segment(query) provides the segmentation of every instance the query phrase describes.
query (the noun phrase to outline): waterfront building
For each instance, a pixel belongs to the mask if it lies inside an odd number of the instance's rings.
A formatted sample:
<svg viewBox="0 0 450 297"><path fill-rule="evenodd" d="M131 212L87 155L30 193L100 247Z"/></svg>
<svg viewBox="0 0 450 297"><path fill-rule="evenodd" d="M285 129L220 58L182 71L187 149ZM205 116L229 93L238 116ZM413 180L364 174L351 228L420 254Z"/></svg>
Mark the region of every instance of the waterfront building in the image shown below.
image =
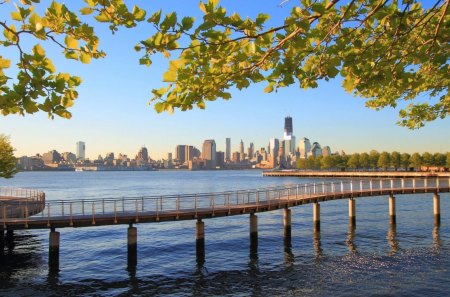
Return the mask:
<svg viewBox="0 0 450 297"><path fill-rule="evenodd" d="M63 152L61 155L62 159L67 163L75 164L76 162L76 155L70 152Z"/></svg>
<svg viewBox="0 0 450 297"><path fill-rule="evenodd" d="M243 160L245 159L244 144L242 138L240 142L240 147L239 151L240 155L240 159Z"/></svg>
<svg viewBox="0 0 450 297"><path fill-rule="evenodd" d="M175 151L175 158L178 162L178 163L182 164L186 162L186 145L177 145Z"/></svg>
<svg viewBox="0 0 450 297"><path fill-rule="evenodd" d="M205 140L203 144L202 157L206 162L206 169L211 169L215 168L216 164L216 145L215 141L211 139L212 140Z"/></svg>
<svg viewBox="0 0 450 297"><path fill-rule="evenodd" d="M311 148L310 155L312 155L314 157L322 156L322 149L319 143L318 142L314 142Z"/></svg>
<svg viewBox="0 0 450 297"><path fill-rule="evenodd" d="M86 151L85 142L81 141L78 141L76 144L76 156L78 160L80 160L84 161L85 159L85 155Z"/></svg>
<svg viewBox="0 0 450 297"><path fill-rule="evenodd" d="M144 163L144 164L148 163L149 159L148 151L146 147L143 146L139 151L136 157L136 161L139 163Z"/></svg>
<svg viewBox="0 0 450 297"><path fill-rule="evenodd" d="M216 167L224 168L224 165L225 153L221 151L217 151L216 154Z"/></svg>
<svg viewBox="0 0 450 297"><path fill-rule="evenodd" d="M292 119L289 115L288 117L285 117L284 132L284 140L290 140L293 134L293 128Z"/></svg>
<svg viewBox="0 0 450 297"><path fill-rule="evenodd" d="M44 164L55 164L60 162L62 158L61 159L61 155L55 150L53 150L46 153L44 153L42 157Z"/></svg>
<svg viewBox="0 0 450 297"><path fill-rule="evenodd" d="M332 152L331 154L331 148L329 146L325 146L323 147L322 148L322 155L325 156L331 156Z"/></svg>
<svg viewBox="0 0 450 297"><path fill-rule="evenodd" d="M254 144L252 143L250 143L250 145L248 149L248 159L251 160L253 159L254 153Z"/></svg>
<svg viewBox="0 0 450 297"><path fill-rule="evenodd" d="M307 138L301 138L299 142L299 152L300 156L298 156L302 159L306 159L308 157L308 153L309 153L311 149L311 145L309 139Z"/></svg>
<svg viewBox="0 0 450 297"><path fill-rule="evenodd" d="M239 152L234 152L232 155L232 162L235 163L239 163L241 161L241 157Z"/></svg>
<svg viewBox="0 0 450 297"><path fill-rule="evenodd" d="M226 145L225 158L225 162L230 162L231 160L231 140L230 138L226 138Z"/></svg>
<svg viewBox="0 0 450 297"><path fill-rule="evenodd" d="M269 162L271 167L276 167L278 164L278 158L279 148L280 144L279 139L275 138L271 138L269 142L268 155L269 153Z"/></svg>

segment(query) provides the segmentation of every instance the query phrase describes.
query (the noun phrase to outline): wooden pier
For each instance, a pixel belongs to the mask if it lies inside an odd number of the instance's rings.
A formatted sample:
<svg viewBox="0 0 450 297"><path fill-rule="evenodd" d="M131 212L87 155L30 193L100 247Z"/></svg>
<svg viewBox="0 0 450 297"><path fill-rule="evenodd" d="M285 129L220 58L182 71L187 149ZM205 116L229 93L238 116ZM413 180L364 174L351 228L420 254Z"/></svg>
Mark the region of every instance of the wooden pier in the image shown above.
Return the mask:
<svg viewBox="0 0 450 297"><path fill-rule="evenodd" d="M8 216L11 206L7 200L0 200L0 234L2 243L5 230L36 229L50 229L49 252L49 263L59 263L59 253L60 233L55 229L59 228L127 224L128 228L128 260L135 264L137 257L137 229L132 225L140 223L154 223L167 221L192 220L196 222L196 233L197 258L200 262L205 260L205 230L204 219L236 215L249 215L249 226L250 246L253 251L257 248L258 236L258 222L256 213L280 209L284 209L284 237L289 239L291 232L291 207L313 203L313 227L316 232L320 232L320 205L326 201L340 199L349 199L349 226L354 227L356 223L356 201L358 197L379 196L389 196L389 216L391 225L396 225L395 199L396 195L428 193L433 197L434 221L436 226L440 226L440 192L450 192L450 178L437 177L433 178L377 179L351 180L305 184L297 184L266 188L215 193L206 193L109 199L56 200L43 203L41 212L30 216L25 203L13 205L21 216Z"/></svg>
<svg viewBox="0 0 450 297"><path fill-rule="evenodd" d="M331 178L434 178L438 177L445 178L450 178L450 172L429 172L425 171L421 172L403 171L317 171L289 170L271 170L269 171L263 171L261 175L268 177L308 177Z"/></svg>

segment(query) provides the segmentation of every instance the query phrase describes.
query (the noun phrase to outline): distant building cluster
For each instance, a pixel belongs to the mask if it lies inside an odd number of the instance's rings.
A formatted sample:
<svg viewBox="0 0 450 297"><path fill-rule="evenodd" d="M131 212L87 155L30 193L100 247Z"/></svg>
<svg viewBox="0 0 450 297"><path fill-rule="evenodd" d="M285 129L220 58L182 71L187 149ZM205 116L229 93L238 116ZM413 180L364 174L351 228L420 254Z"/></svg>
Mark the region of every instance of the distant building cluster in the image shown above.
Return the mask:
<svg viewBox="0 0 450 297"><path fill-rule="evenodd" d="M30 156L23 156L18 159L18 168L21 170L70 170L95 171L118 170L151 170L155 168L162 167L162 163L151 160L146 147L142 146L134 158L129 158L127 155L121 154L116 155L112 152L107 153L103 158L100 154L96 160L90 160L86 158L86 146L85 142L80 141L76 143L76 154L69 152L60 153L55 150L29 157Z"/></svg>
<svg viewBox="0 0 450 297"><path fill-rule="evenodd" d="M256 149L252 142L246 147L242 138L238 144L238 150L232 151L231 137L225 139L225 151L218 150L214 139L208 139L204 141L200 150L192 145L176 145L174 153L168 153L167 158L157 161L151 159L145 146L141 147L134 159L122 154L115 155L112 151L104 156L100 156L95 160L89 160L86 156L86 144L82 141L76 142L76 154L69 152L58 153L55 149L43 154L30 157L26 156L19 158L18 165L20 170L43 170L48 169L71 170L134 170L173 169L205 170L218 169L275 168L282 169L297 168L297 160L312 157L333 155L329 146L322 146L317 142L311 143L309 139L305 137L301 138L298 143L293 133L293 119L289 116L284 119L284 130L282 138L271 138L267 146Z"/></svg>

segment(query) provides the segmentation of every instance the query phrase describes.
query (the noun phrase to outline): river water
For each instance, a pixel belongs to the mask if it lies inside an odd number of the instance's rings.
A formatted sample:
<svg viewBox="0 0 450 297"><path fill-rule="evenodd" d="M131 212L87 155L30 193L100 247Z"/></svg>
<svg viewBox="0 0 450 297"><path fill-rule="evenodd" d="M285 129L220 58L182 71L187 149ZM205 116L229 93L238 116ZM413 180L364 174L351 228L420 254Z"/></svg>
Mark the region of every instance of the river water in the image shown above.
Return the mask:
<svg viewBox="0 0 450 297"><path fill-rule="evenodd" d="M442 296L450 293L450 209L449 194L441 194L441 227L434 228L432 194L397 195L397 224L395 228L389 226L388 197L357 198L356 229L348 229L348 203L344 200L329 201L321 204L321 233L313 233L312 205L292 207L292 237L290 242L283 241L283 210L278 210L258 214L258 249L256 253L249 248L249 215L205 219L206 261L202 264L197 263L195 248L195 221L138 224L138 259L136 267L127 265L127 225L59 229L61 238L59 270L48 269L48 230L24 230L15 232L13 241L7 244L0 258L0 296L321 296ZM285 184L308 183L318 179L262 177L260 170L238 171L193 171L121 172L23 172L8 180L0 179L0 186L24 187L42 189L46 194L47 200L122 197L223 191L259 188Z"/></svg>

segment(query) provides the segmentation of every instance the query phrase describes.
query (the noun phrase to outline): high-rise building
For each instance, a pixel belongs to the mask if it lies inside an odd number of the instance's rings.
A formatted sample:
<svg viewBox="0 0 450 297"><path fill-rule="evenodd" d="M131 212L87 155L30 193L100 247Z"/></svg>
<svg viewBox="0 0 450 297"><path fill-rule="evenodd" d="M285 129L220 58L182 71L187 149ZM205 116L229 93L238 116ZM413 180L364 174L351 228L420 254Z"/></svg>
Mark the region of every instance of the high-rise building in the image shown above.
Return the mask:
<svg viewBox="0 0 450 297"><path fill-rule="evenodd" d="M186 145L185 148L185 162L187 162L192 161L194 157L193 153L194 149L194 147L190 145Z"/></svg>
<svg viewBox="0 0 450 297"><path fill-rule="evenodd" d="M85 160L85 153L86 151L85 142L79 141L76 144L76 155L77 159L81 160Z"/></svg>
<svg viewBox="0 0 450 297"><path fill-rule="evenodd" d="M299 148L300 158L302 159L306 159L311 149L311 145L309 139L307 138L301 138L299 142Z"/></svg>
<svg viewBox="0 0 450 297"><path fill-rule="evenodd" d="M322 156L322 149L319 143L318 142L314 142L311 148L311 150L310 154L314 157Z"/></svg>
<svg viewBox="0 0 450 297"><path fill-rule="evenodd" d="M293 134L293 129L292 118L289 116L285 118L284 131L284 140L290 140Z"/></svg>
<svg viewBox="0 0 450 297"><path fill-rule="evenodd" d="M210 169L215 168L216 164L216 144L214 140L205 140L203 144L202 157L206 162L206 167Z"/></svg>
<svg viewBox="0 0 450 297"><path fill-rule="evenodd" d="M242 139L241 138L239 150L240 156L241 161L245 159L244 144Z"/></svg>
<svg viewBox="0 0 450 297"><path fill-rule="evenodd" d="M226 162L230 162L231 160L231 140L230 138L226 138L226 143L225 160Z"/></svg>
<svg viewBox="0 0 450 297"><path fill-rule="evenodd" d="M248 149L248 159L251 160L253 159L254 153L254 144L252 143L250 143L250 145Z"/></svg>
<svg viewBox="0 0 450 297"><path fill-rule="evenodd" d="M138 152L137 157L136 155L136 160L140 165L148 163L149 159L148 151L146 147L141 147L141 148Z"/></svg>
<svg viewBox="0 0 450 297"><path fill-rule="evenodd" d="M186 162L186 145L177 145L175 151L175 158L178 162L182 164Z"/></svg>
<svg viewBox="0 0 450 297"><path fill-rule="evenodd" d="M223 168L224 166L225 153L221 151L217 151L216 154L216 166Z"/></svg>
<svg viewBox="0 0 450 297"><path fill-rule="evenodd" d="M278 156L279 146L279 140L276 138L271 138L269 142L269 151L268 153L273 156L277 157Z"/></svg>
<svg viewBox="0 0 450 297"><path fill-rule="evenodd" d="M325 156L331 156L331 148L328 146L323 146L322 149L322 155Z"/></svg>
<svg viewBox="0 0 450 297"><path fill-rule="evenodd" d="M55 150L53 150L43 154L42 159L43 160L45 164L49 164L58 163L61 161L61 155Z"/></svg>

